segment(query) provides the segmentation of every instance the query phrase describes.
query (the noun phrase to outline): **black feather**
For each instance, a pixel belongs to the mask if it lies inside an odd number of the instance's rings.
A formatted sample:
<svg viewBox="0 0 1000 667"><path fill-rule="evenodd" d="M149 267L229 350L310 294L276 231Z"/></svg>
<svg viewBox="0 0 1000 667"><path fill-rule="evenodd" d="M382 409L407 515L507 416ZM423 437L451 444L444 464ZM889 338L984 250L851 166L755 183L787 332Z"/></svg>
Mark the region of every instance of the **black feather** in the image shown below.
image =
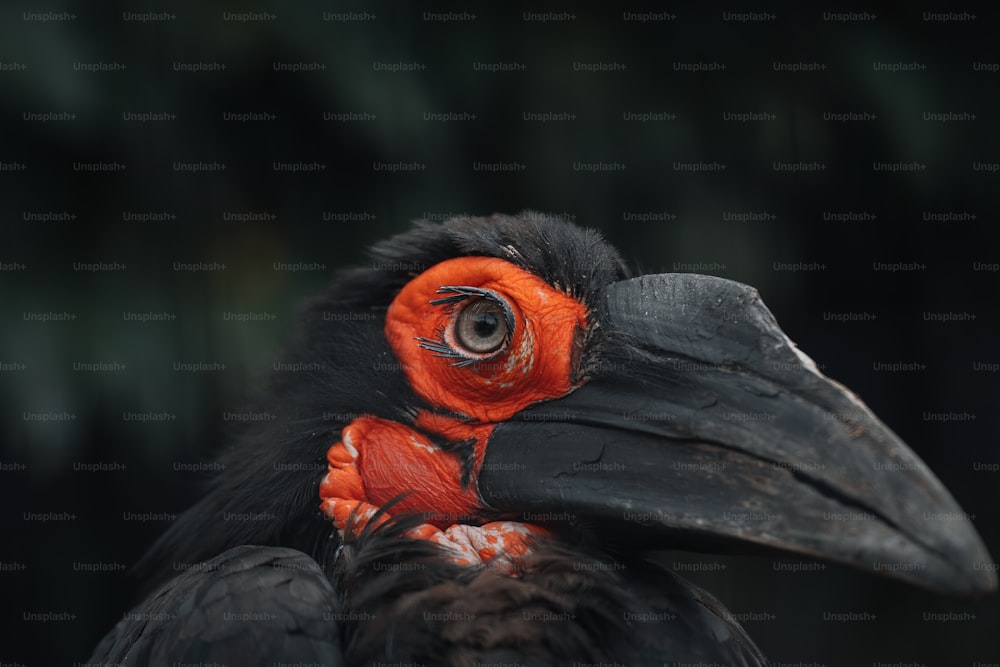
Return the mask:
<svg viewBox="0 0 1000 667"><path fill-rule="evenodd" d="M190 664L267 665L281 663L294 663L336 666L344 664L337 619L342 617L339 599L326 576L313 559L296 550L245 546L229 550L205 563L189 569L160 588L142 604L127 614L101 642L88 664L169 665Z"/></svg>

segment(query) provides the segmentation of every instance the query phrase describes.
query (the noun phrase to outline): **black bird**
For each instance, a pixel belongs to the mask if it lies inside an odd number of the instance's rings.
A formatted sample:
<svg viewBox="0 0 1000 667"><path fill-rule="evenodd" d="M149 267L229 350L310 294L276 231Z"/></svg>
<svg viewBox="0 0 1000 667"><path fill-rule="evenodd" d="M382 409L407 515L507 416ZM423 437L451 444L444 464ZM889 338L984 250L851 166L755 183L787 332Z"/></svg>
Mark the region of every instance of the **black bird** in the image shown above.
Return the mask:
<svg viewBox="0 0 1000 667"><path fill-rule="evenodd" d="M269 416L236 438L209 490L157 541L139 567L152 592L101 641L90 661L129 665L183 663L351 665L516 663L530 666L583 663L763 665L767 661L726 609L713 597L646 558L653 549L797 554L857 566L954 594L977 594L997 588L988 553L961 509L925 465L847 389L822 375L782 332L754 289L732 281L694 274L630 275L619 255L596 232L529 212L417 224L411 230L373 247L371 265L341 272L327 292L307 305L258 412Z"/></svg>

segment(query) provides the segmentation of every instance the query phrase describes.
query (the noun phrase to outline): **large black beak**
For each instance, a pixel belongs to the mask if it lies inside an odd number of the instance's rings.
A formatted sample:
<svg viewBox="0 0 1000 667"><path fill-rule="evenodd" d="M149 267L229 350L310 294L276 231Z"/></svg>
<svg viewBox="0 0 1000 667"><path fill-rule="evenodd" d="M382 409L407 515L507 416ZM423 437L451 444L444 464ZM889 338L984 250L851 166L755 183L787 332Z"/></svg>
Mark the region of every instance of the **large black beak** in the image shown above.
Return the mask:
<svg viewBox="0 0 1000 667"><path fill-rule="evenodd" d="M589 382L565 398L533 406L494 430L479 477L479 494L498 513L538 520L561 518L599 525L631 538L634 547L722 551L782 551L848 564L950 593L973 594L995 590L998 582L990 556L965 513L920 459L849 390L824 376L782 331L753 288L729 280L690 274L647 275L606 287L594 314L598 327L591 355L600 359Z"/></svg>

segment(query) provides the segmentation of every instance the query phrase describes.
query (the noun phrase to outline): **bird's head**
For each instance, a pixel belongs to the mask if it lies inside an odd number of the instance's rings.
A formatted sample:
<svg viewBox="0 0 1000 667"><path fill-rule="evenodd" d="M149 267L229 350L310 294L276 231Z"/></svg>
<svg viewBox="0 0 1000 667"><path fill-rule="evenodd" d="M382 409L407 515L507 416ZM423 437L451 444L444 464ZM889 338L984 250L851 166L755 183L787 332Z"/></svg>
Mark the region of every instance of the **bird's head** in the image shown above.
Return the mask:
<svg viewBox="0 0 1000 667"><path fill-rule="evenodd" d="M299 474L294 492L268 481L274 513L321 511L341 532L390 514L419 513L425 522L407 536L438 542L461 564L525 564L533 540L545 535L558 540L595 532L629 548L785 552L840 562L959 594L994 590L996 578L981 540L952 497L918 457L849 390L822 375L785 335L754 289L729 280L693 274L630 275L616 252L595 232L534 213L424 223L373 248L373 264L343 272L328 292L308 306L289 361L297 372L276 373L273 399L280 405L265 460L241 454L234 457L229 488L249 489L271 463L326 459L324 470ZM274 539L246 527L236 540Z"/></svg>

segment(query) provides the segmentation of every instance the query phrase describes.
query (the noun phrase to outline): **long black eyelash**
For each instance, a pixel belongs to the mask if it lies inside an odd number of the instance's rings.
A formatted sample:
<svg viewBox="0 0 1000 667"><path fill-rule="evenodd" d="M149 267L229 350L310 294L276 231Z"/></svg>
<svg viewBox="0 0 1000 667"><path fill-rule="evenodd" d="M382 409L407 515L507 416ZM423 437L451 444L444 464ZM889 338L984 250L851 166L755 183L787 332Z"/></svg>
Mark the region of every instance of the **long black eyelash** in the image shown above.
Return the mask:
<svg viewBox="0 0 1000 667"><path fill-rule="evenodd" d="M433 352L435 357L459 359L463 360L467 358L462 355L445 341L443 329L439 328L435 332L435 338L417 337L415 339L421 348Z"/></svg>
<svg viewBox="0 0 1000 667"><path fill-rule="evenodd" d="M492 297L489 292L477 288L458 286L442 286L437 291L438 294L452 294L442 298L431 300L429 305L438 306L442 305L453 306L473 296L479 296Z"/></svg>
<svg viewBox="0 0 1000 667"><path fill-rule="evenodd" d="M466 356L461 354L447 343L444 338L444 333L442 329L438 329L435 333L436 338L419 337L415 338L421 348L432 352L435 357L458 360L450 365L457 367L465 367L480 360L478 359L471 359Z"/></svg>
<svg viewBox="0 0 1000 667"><path fill-rule="evenodd" d="M444 339L442 334L440 338L432 339L421 337L414 338L418 343L419 347L432 352L435 357L459 360L450 365L461 368L475 363L481 361L481 359L473 358L469 358L461 354L449 345Z"/></svg>

